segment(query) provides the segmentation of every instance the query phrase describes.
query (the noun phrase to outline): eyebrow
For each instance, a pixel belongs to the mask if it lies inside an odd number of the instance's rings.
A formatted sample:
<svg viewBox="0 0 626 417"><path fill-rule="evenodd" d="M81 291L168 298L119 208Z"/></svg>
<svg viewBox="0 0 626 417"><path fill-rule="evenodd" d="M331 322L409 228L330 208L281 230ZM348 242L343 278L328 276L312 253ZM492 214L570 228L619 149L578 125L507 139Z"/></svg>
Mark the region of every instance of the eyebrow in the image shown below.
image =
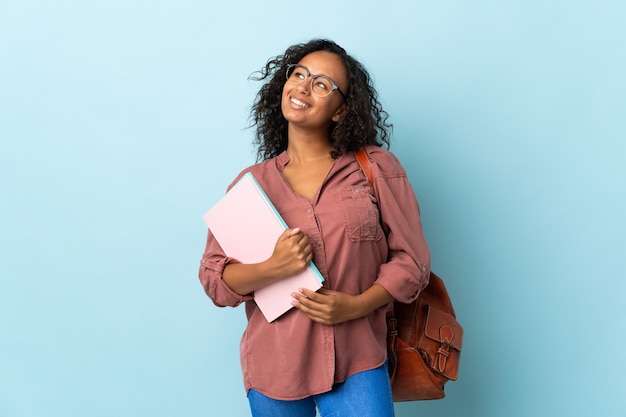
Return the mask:
<svg viewBox="0 0 626 417"><path fill-rule="evenodd" d="M314 77L319 76L323 76L333 81L334 83L334 80L329 76L323 73L312 73L308 67L304 65L300 64L295 64L298 66L303 68L307 71L309 75Z"/></svg>
<svg viewBox="0 0 626 417"><path fill-rule="evenodd" d="M309 76L314 77L322 76L328 79L336 86L338 91L342 96L344 99L346 98L343 92L337 83L333 78L328 75L321 73L316 74L312 73L308 67L302 64L294 64L307 70Z"/></svg>

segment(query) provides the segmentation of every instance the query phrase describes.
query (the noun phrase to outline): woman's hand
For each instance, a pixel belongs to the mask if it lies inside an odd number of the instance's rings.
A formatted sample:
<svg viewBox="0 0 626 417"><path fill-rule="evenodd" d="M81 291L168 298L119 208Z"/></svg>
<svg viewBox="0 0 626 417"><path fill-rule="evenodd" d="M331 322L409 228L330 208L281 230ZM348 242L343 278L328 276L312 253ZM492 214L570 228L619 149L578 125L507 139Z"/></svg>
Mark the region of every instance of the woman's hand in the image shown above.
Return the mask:
<svg viewBox="0 0 626 417"><path fill-rule="evenodd" d="M382 286L375 284L362 294L358 295L351 295L337 291L323 288L316 292L306 289L302 289L297 293L293 293L294 300L292 304L314 321L322 324L333 325L359 318L382 306L387 304L394 299Z"/></svg>
<svg viewBox="0 0 626 417"><path fill-rule="evenodd" d="M277 280L300 273L308 266L312 259L313 255L311 246L308 237L301 232L299 228L285 230L278 239L271 257L264 263L268 270L268 275L274 276Z"/></svg>
<svg viewBox="0 0 626 417"><path fill-rule="evenodd" d="M319 323L330 325L338 324L347 321L360 317L359 305L357 297L344 293L324 288L316 292L306 289L301 289L299 293L293 293L294 300L292 304L308 316L312 320Z"/></svg>
<svg viewBox="0 0 626 417"><path fill-rule="evenodd" d="M226 266L223 272L223 278L226 284L236 293L243 296L252 293L259 288L301 272L308 266L312 259L312 248L307 237L297 228L285 230L279 237L275 245L272 255L265 261L254 264L247 264L231 263Z"/></svg>

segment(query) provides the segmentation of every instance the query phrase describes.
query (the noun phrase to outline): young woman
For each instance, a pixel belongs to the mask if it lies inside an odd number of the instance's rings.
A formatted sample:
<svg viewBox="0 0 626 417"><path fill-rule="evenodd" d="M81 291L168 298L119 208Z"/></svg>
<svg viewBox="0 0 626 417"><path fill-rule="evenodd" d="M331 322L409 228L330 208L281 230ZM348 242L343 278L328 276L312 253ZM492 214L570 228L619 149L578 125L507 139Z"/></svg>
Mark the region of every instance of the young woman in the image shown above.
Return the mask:
<svg viewBox="0 0 626 417"><path fill-rule="evenodd" d="M242 171L233 184L247 171L253 174L290 228L281 235L270 258L258 264L242 264L226 256L209 231L198 276L208 295L217 306L236 306L245 302L248 324L241 341L240 351L244 381L253 417L315 417L316 406L322 416L393 416L393 405L386 365L386 311L392 301L411 303L427 283L430 267L430 255L422 230L417 202L403 167L392 153L381 147L389 144L389 124L367 71L341 47L329 40L313 40L307 43L291 46L282 54L268 61L257 79L265 80L252 110L260 162ZM254 290L304 270L312 260L325 278L323 288L316 292L304 289L292 295L295 308L269 324L254 303ZM368 152L374 174L375 196L353 153L362 148Z"/></svg>

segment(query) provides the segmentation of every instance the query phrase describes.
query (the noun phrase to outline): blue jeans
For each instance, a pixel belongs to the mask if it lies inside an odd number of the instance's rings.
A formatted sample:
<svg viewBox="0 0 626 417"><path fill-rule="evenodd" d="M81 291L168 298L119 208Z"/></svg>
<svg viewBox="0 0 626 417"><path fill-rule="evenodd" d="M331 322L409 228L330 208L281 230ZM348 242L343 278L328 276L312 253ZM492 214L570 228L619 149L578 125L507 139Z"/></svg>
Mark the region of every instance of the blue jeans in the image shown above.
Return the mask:
<svg viewBox="0 0 626 417"><path fill-rule="evenodd" d="M287 401L272 399L252 389L248 393L248 398L253 417L315 417L317 406L321 417L394 417L394 411L390 384L386 364L373 370L361 372L349 377L342 383L336 384L331 391L303 399L292 401Z"/></svg>

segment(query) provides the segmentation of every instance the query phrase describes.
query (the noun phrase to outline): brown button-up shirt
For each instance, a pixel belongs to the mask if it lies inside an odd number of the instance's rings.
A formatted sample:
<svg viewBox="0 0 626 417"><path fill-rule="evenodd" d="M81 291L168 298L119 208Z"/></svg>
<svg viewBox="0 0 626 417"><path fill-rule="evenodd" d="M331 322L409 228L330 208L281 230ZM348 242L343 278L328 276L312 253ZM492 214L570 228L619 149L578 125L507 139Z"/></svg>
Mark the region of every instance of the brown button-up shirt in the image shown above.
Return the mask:
<svg viewBox="0 0 626 417"><path fill-rule="evenodd" d="M391 152L373 146L366 148L372 160L377 201L352 152L344 153L338 157L318 192L310 201L292 190L281 174L289 159L286 152L244 170L233 182L231 186L247 171L253 174L289 227L299 227L310 239L314 251L313 261L325 278L324 287L354 295L360 294L376 283L384 287L397 301L406 303L414 300L427 283L430 269L430 256L420 221L418 204L403 167ZM236 306L245 301L248 324L241 340L240 353L245 389L252 388L274 399L293 400L329 391L333 385L356 373L378 367L386 361L386 307L380 308L361 318L333 326L315 323L297 309L291 310L272 323L268 323L254 303L253 295L241 296L233 292L221 278L225 264L237 261L227 257L209 231L206 248L201 261L199 276L206 292L217 306Z"/></svg>

